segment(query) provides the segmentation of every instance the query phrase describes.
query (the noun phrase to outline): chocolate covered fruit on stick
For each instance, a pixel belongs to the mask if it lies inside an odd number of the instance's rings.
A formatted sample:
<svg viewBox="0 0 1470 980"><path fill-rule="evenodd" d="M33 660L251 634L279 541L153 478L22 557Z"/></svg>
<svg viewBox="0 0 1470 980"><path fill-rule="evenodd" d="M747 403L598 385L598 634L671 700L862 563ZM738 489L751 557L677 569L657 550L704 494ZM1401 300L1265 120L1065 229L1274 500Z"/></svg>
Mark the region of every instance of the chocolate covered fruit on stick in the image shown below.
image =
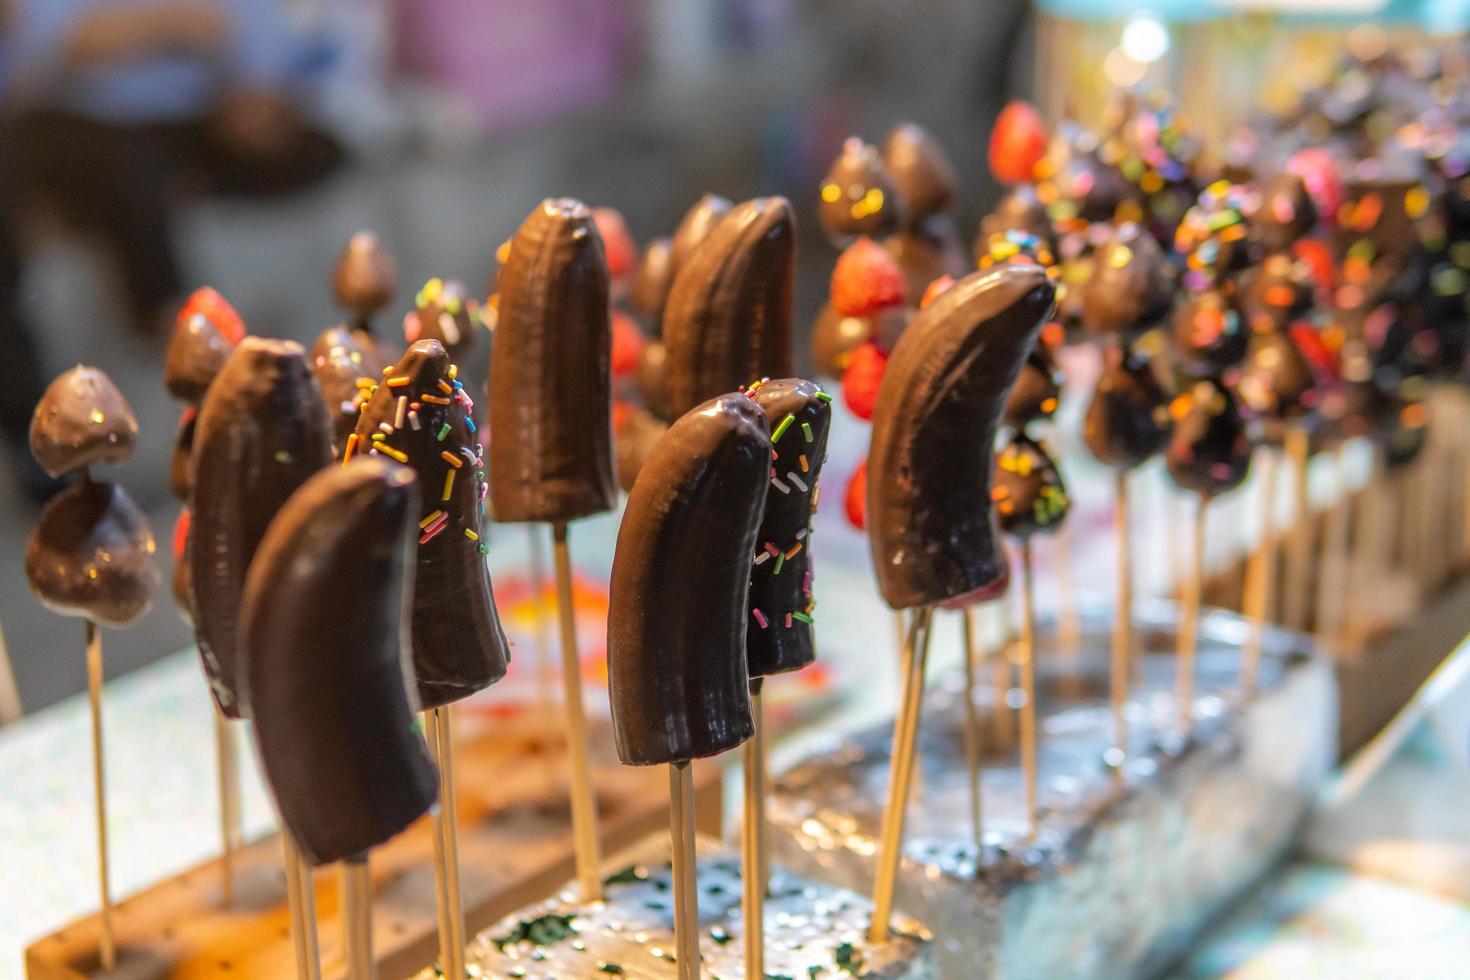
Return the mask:
<svg viewBox="0 0 1470 980"><path fill-rule="evenodd" d="M508 245L499 274L499 315L494 336L490 377L490 507L496 522L543 522L552 525L567 719L573 835L579 879L585 898L596 899L601 890L596 809L590 771L573 598L568 526L572 520L611 510L617 495L611 421L611 339L608 266L592 210L579 201L563 198L543 200L525 219Z"/></svg>
<svg viewBox="0 0 1470 980"><path fill-rule="evenodd" d="M245 665L243 689L251 715L256 746L286 834L312 866L343 861L347 967L351 980L377 976L371 949L371 883L367 863L371 849L402 831L435 804L439 779L422 737L413 688L409 637L419 502L414 471L381 458L361 457L317 474L286 502L264 536L246 581L240 618L240 645Z"/></svg>
<svg viewBox="0 0 1470 980"><path fill-rule="evenodd" d="M92 479L91 466L122 462L132 454L139 427L129 405L104 372L80 365L55 378L36 407L29 431L30 451L52 478L75 473L76 479L48 502L26 546L25 569L32 592L52 612L85 619L100 897L100 958L103 969L112 970L117 964L110 882L101 701L103 654L99 625L129 626L150 607L160 579L154 563L155 541L146 516L119 485Z"/></svg>

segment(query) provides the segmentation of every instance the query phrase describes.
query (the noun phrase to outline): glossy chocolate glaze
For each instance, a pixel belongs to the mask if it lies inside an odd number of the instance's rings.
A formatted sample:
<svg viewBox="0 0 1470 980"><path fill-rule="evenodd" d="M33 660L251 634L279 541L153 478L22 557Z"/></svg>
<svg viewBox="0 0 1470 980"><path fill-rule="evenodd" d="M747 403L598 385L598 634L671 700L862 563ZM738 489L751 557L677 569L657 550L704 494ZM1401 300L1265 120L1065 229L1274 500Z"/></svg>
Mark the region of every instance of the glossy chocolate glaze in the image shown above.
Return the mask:
<svg viewBox="0 0 1470 980"><path fill-rule="evenodd" d="M171 395L184 401L197 404L221 369L235 345L204 315L197 314L182 318L176 324L166 351L164 373L165 386Z"/></svg>
<svg viewBox="0 0 1470 980"><path fill-rule="evenodd" d="M847 366L852 352L856 347L870 339L873 332L872 322L866 317L850 317L839 314L829 301L823 304L811 331L810 352L813 368L819 376L836 379L841 377Z"/></svg>
<svg viewBox="0 0 1470 980"><path fill-rule="evenodd" d="M658 441L668 429L669 425L645 409L630 407L615 431L615 448L617 471L620 487L626 492L630 492L642 467Z"/></svg>
<svg viewBox="0 0 1470 980"><path fill-rule="evenodd" d="M977 263L991 253L993 241L1012 230L1024 232L1051 244L1053 237L1051 222L1046 209L1037 196L1034 184L1021 184L1013 187L1005 193L992 211L982 219L979 233L973 243L973 257Z"/></svg>
<svg viewBox="0 0 1470 980"><path fill-rule="evenodd" d="M1254 332L1283 331L1293 322L1306 316L1314 306L1314 284L1310 267L1303 261L1284 253L1273 253L1242 274L1239 280L1237 301L1247 326Z"/></svg>
<svg viewBox="0 0 1470 980"><path fill-rule="evenodd" d="M1171 317L1170 326L1172 344L1178 368L1191 377L1206 377L1220 374L1238 365L1244 357L1249 343L1249 332L1231 296L1216 287L1200 290L1193 290L1182 296Z"/></svg>
<svg viewBox="0 0 1470 980"><path fill-rule="evenodd" d="M371 385L378 383L382 370L372 371L354 333L344 326L335 326L323 331L314 342L309 354L312 373L320 389L332 435L334 452L338 456L356 427L361 406Z"/></svg>
<svg viewBox="0 0 1470 980"><path fill-rule="evenodd" d="M1098 155L1098 141L1095 135L1079 127L1063 127L1050 145L1041 169L1049 175L1038 183L1046 200L1054 202L1058 219L1068 223L1095 223L1115 220L1124 202L1137 201L1137 191L1115 165L1102 162Z"/></svg>
<svg viewBox="0 0 1470 980"><path fill-rule="evenodd" d="M139 428L130 406L108 377L98 369L79 365L59 375L48 386L34 411L29 431L30 449L36 460L49 475L59 478L67 473L100 463L119 463L131 456Z"/></svg>
<svg viewBox="0 0 1470 980"><path fill-rule="evenodd" d="M368 231L359 231L351 236L340 255L333 274L333 293L338 305L353 315L358 327L365 327L370 318L391 303L397 290L397 274L395 262L376 234Z"/></svg>
<svg viewBox="0 0 1470 980"><path fill-rule="evenodd" d="M795 269L795 227L791 207L783 197L752 199L734 207L679 267L664 311L663 340L667 353L668 412L675 418L719 393L734 390L762 377L784 377L792 374L793 293Z"/></svg>
<svg viewBox="0 0 1470 980"><path fill-rule="evenodd" d="M191 499L193 475L193 447L197 426L198 411L191 407L181 415L170 459L169 479L171 491L179 501L186 503Z"/></svg>
<svg viewBox="0 0 1470 980"><path fill-rule="evenodd" d="M689 259L699 245L730 211L734 206L730 200L719 195L705 193L682 217L671 239L667 274L668 278L664 293L665 302L679 270Z"/></svg>
<svg viewBox="0 0 1470 980"><path fill-rule="evenodd" d="M1249 216L1251 239L1256 246L1267 253L1285 251L1314 227L1317 219L1316 207L1301 177L1288 171L1274 173L1259 186L1259 202Z"/></svg>
<svg viewBox="0 0 1470 980"><path fill-rule="evenodd" d="M1018 432L997 454L991 495L998 525L1004 533L1025 539L1036 533L1049 531L1060 525L1070 510L1070 500L1058 469L1043 445Z"/></svg>
<svg viewBox="0 0 1470 980"><path fill-rule="evenodd" d="M1005 589L1008 568L995 533L990 496L992 449L1007 395L1053 304L1055 291L1044 271L1037 266L1008 266L967 276L918 312L892 351L878 392L867 472L867 525L875 570L884 600L896 610L937 603L958 604L992 597Z"/></svg>
<svg viewBox="0 0 1470 980"><path fill-rule="evenodd" d="M877 148L855 137L845 140L839 154L820 184L819 222L827 238L836 248L844 248L855 239L865 235L879 240L899 229L902 217L902 204Z"/></svg>
<svg viewBox="0 0 1470 980"><path fill-rule="evenodd" d="M911 223L917 223L944 210L953 199L958 183L953 165L943 150L928 132L915 123L901 123L890 132L884 144L882 161L888 177L903 203L906 218Z"/></svg>
<svg viewBox="0 0 1470 980"><path fill-rule="evenodd" d="M1097 337L1131 339L1141 334L1168 315L1173 301L1173 279L1163 252L1153 237L1139 223L1125 222L1097 250L1091 274L1081 289L1081 324L1088 333Z"/></svg>
<svg viewBox="0 0 1470 980"><path fill-rule="evenodd" d="M607 266L590 208L572 199L547 199L534 210L517 231L499 275L499 319L494 336L489 382L490 468L490 507L496 522L564 522L612 509L617 495L611 428L610 331Z"/></svg>
<svg viewBox="0 0 1470 980"><path fill-rule="evenodd" d="M1253 332L1237 385L1238 394L1251 413L1265 420L1272 431L1272 439L1280 435L1275 430L1278 423L1303 418L1316 406L1318 399L1316 379L1308 362L1295 343L1284 331Z"/></svg>
<svg viewBox="0 0 1470 980"><path fill-rule="evenodd" d="M1063 377L1047 345L1038 341L1027 356L1008 395L1003 414L1003 424L1018 431L1033 422L1052 418L1058 407Z"/></svg>
<svg viewBox="0 0 1470 980"><path fill-rule="evenodd" d="M812 588L811 521L821 468L825 459L831 419L830 399L812 382L799 379L765 381L747 392L765 414L772 433L773 462L750 577L746 646L750 677L757 678L800 669L810 664L815 656L812 616L815 606Z"/></svg>
<svg viewBox="0 0 1470 980"><path fill-rule="evenodd" d="M636 386L646 408L652 415L661 420L668 419L667 368L667 350L663 343L657 340L646 343L641 354L636 374Z"/></svg>
<svg viewBox="0 0 1470 980"><path fill-rule="evenodd" d="M1172 422L1169 412L1170 399L1147 361L1114 347L1107 351L1108 363L1098 381L1084 419L1084 442L1095 458L1114 469L1132 469L1162 449L1170 437Z"/></svg>
<svg viewBox="0 0 1470 980"><path fill-rule="evenodd" d="M442 343L452 358L458 359L474 346L481 328L478 300L470 294L466 286L458 280L443 280L436 277L427 281L415 296L415 309L405 316L404 333L407 342L412 343L422 339L435 339Z"/></svg>
<svg viewBox="0 0 1470 980"><path fill-rule="evenodd" d="M435 803L439 777L421 735L405 641L419 500L412 471L379 458L360 458L320 473L294 494L272 523L245 585L240 624L247 696L259 758L283 822L308 860L317 865L357 857L401 832Z"/></svg>
<svg viewBox="0 0 1470 980"><path fill-rule="evenodd" d="M413 653L419 700L427 709L465 698L503 678L511 655L497 613L487 561L482 501L486 495L484 460L472 418L474 406L462 384L452 376L450 358L437 340L423 340L413 344L365 403L347 460L354 455L379 455L404 463L417 472L423 500L415 519L420 522L412 615Z"/></svg>
<svg viewBox="0 0 1470 980"><path fill-rule="evenodd" d="M1252 448L1245 422L1235 395L1222 383L1211 377L1195 381L1178 396L1183 401L1165 457L1170 478L1178 486L1208 499L1237 488L1248 475Z"/></svg>
<svg viewBox="0 0 1470 980"><path fill-rule="evenodd" d="M236 647L241 592L249 565L272 518L298 487L332 460L326 410L299 343L247 336L233 352L202 403L195 433L192 541L190 560L194 592L193 618L199 650L216 701L226 717L240 717L239 690L241 670Z"/></svg>
<svg viewBox="0 0 1470 980"><path fill-rule="evenodd" d="M642 317L646 324L657 334L664 305L673 279L672 239L664 237L655 239L643 249L630 289L628 299L633 310Z"/></svg>
<svg viewBox="0 0 1470 980"><path fill-rule="evenodd" d="M753 734L746 649L750 564L765 503L771 458L770 432L763 412L746 394L730 393L707 402L677 420L652 451L629 497L618 535L611 574L607 650L613 726L619 756L626 765L651 765L711 756L736 747Z"/></svg>
<svg viewBox="0 0 1470 980"><path fill-rule="evenodd" d="M156 543L147 518L118 484L91 480L85 472L48 502L27 544L25 570L32 591L43 604L58 614L85 618L104 625L121 627L131 624L150 607L160 579L155 563Z"/></svg>

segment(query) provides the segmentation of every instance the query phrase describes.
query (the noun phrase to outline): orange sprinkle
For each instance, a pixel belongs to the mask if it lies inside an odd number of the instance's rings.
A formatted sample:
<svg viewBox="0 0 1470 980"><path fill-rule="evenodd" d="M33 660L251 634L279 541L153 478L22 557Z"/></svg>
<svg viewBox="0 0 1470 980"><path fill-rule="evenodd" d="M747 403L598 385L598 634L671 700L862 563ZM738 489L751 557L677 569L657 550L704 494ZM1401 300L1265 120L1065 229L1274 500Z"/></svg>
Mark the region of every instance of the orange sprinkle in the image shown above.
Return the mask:
<svg viewBox="0 0 1470 980"><path fill-rule="evenodd" d="M440 457L456 469L463 467L463 460L457 455L448 451L442 451Z"/></svg>

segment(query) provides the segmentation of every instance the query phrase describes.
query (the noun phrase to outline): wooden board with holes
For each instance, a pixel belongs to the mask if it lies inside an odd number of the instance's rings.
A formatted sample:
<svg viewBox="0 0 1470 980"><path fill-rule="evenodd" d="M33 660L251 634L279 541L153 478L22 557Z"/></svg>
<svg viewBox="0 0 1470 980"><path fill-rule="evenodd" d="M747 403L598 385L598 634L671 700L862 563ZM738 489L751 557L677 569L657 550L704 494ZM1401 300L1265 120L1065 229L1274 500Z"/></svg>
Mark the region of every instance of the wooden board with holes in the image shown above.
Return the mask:
<svg viewBox="0 0 1470 980"><path fill-rule="evenodd" d="M113 971L100 970L98 918L94 915L75 922L31 945L25 953L29 980L210 980L293 977L295 971L278 837L273 836L245 847L237 857L235 905L222 907L219 864L209 861L119 902L114 910L119 962ZM573 856L557 729L526 720L456 744L456 780L463 893L469 936L523 905L550 896L574 876ZM409 976L434 962L438 954L431 838L427 817L372 854L374 951L382 980ZM665 767L623 768L611 755L611 733L605 726L591 731L603 853L613 853L668 825ZM344 977L337 871L329 866L314 875L324 978ZM695 764L700 831L718 836L722 803L718 767Z"/></svg>

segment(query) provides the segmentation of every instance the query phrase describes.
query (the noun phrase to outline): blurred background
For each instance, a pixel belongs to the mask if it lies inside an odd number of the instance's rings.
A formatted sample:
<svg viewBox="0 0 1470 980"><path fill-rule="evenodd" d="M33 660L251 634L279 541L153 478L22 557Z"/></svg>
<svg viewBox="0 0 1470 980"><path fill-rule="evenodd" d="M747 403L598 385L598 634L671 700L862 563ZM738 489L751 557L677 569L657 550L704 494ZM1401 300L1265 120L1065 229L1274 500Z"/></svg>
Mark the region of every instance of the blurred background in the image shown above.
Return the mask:
<svg viewBox="0 0 1470 980"><path fill-rule="evenodd" d="M380 329L390 333L429 276L456 278L485 295L498 246L542 197L561 194L620 209L639 243L669 232L698 195L786 194L802 220L798 322L811 323L835 255L812 220L819 181L846 135L878 140L901 119L922 123L948 151L963 179L957 219L967 241L998 190L984 168L985 143L995 114L1010 97L1034 97L1048 119L1095 120L1110 89L1148 77L1175 91L1198 130L1217 139L1254 107L1282 105L1326 73L1342 53L1345 27L1368 21L1361 44L1399 33L1456 33L1467 25L1467 0L1200 0L1143 5L1063 0L1035 4L1014 0L536 0L0 0L0 417L5 435L0 508L0 615L22 701L32 711L84 686L80 622L45 613L24 584L23 545L50 487L23 447L30 411L48 379L79 360L106 369L133 405L142 431L138 453L115 474L153 518L164 556L177 505L168 491L168 461L180 407L162 388L162 353L177 305L196 285L214 285L240 310L251 332L307 341L343 317L332 303L331 269L353 231L374 229L397 261L400 294ZM121 673L191 642L166 594L136 628L108 634L108 674ZM483 376L487 344L482 341L465 372Z"/></svg>

